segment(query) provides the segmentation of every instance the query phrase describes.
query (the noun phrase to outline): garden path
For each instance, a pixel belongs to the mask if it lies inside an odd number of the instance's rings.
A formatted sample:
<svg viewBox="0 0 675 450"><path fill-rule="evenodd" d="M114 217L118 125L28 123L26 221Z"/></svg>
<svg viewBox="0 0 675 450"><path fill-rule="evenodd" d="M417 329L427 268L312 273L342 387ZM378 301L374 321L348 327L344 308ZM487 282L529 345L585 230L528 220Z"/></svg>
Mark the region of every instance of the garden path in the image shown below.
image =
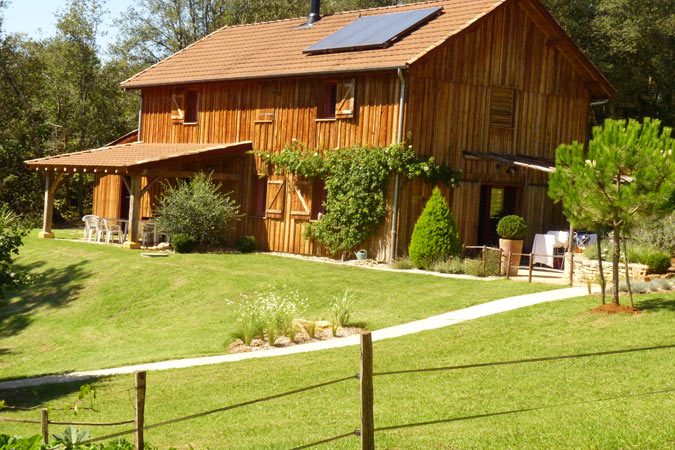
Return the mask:
<svg viewBox="0 0 675 450"><path fill-rule="evenodd" d="M74 382L91 378L133 373L137 371L148 371L165 370L240 361L248 359L288 355L358 345L360 341L359 334L347 337L281 348L242 353L172 360L97 370L77 372L0 382L0 390L37 386L47 384ZM493 301L411 322L378 330L372 332L373 341L395 338L420 332L449 326L466 321L538 304L584 296L588 294L587 286L569 288L511 297Z"/></svg>

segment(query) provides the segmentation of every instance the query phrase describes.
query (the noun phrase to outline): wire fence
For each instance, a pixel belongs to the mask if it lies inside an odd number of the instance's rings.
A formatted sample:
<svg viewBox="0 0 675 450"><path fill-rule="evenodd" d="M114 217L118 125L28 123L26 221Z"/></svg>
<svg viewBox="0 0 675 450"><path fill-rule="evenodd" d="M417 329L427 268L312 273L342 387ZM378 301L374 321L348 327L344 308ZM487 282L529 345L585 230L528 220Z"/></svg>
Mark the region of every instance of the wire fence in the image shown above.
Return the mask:
<svg viewBox="0 0 675 450"><path fill-rule="evenodd" d="M336 379L280 393L217 408L149 425L144 425L145 395L145 372L135 373L135 387L120 392L135 390L135 419L112 422L70 422L49 420L46 408L42 410L42 420L35 420L0 417L0 422L9 422L41 425L45 444L48 443L48 425L92 426L101 427L119 426L134 423L134 428L94 438L82 443L82 445L135 434L135 449L143 449L144 432L150 430L175 424L260 403L295 395L349 381L358 380L360 388L361 410L361 423L358 429L314 442L293 447L293 450L306 449L352 437L358 437L364 450L374 450L374 433L400 429L434 425L492 417L518 414L541 410L574 406L578 405L647 396L674 393L675 387L670 387L655 391L620 394L614 396L566 403L526 407L517 409L454 417L411 423L375 427L373 417L373 378L378 377L484 368L488 367L527 364L616 355L674 349L675 344L667 344L655 346L542 357L514 360L483 362L470 364L395 370L380 372L373 372L372 336L368 333L361 336L361 370L355 375Z"/></svg>

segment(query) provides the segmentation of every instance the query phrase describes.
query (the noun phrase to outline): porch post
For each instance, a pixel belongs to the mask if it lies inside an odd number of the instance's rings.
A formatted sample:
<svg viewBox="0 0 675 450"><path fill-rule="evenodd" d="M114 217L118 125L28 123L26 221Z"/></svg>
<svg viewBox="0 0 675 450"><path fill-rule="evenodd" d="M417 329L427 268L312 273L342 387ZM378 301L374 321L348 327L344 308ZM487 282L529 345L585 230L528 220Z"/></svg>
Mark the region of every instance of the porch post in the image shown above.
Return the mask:
<svg viewBox="0 0 675 450"><path fill-rule="evenodd" d="M134 249L138 249L141 247L138 239L139 229L140 209L141 187L141 175L131 175L129 178L129 194L130 198L129 213L129 222L127 239L123 245L125 248Z"/></svg>
<svg viewBox="0 0 675 450"><path fill-rule="evenodd" d="M44 206L43 217L43 228L38 237L42 239L52 239L56 236L52 233L53 217L54 195L54 188L57 182L56 173L47 170L45 180Z"/></svg>

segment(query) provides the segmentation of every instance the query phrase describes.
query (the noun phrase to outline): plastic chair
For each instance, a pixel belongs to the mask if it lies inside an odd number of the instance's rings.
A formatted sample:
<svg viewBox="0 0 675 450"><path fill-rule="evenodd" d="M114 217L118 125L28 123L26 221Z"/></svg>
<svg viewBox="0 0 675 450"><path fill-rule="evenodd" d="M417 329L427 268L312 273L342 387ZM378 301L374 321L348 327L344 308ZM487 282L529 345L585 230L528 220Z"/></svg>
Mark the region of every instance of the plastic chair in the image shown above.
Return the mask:
<svg viewBox="0 0 675 450"><path fill-rule="evenodd" d="M123 232L121 226L116 224L111 223L108 219L101 219L103 224L106 235L106 244L109 244L112 236L117 235L118 240L121 245L123 242Z"/></svg>
<svg viewBox="0 0 675 450"><path fill-rule="evenodd" d="M85 224L84 233L84 238L86 238L89 243L95 235L96 242L99 241L104 230L103 223L102 225L101 220L98 216L92 215L85 215L82 219Z"/></svg>

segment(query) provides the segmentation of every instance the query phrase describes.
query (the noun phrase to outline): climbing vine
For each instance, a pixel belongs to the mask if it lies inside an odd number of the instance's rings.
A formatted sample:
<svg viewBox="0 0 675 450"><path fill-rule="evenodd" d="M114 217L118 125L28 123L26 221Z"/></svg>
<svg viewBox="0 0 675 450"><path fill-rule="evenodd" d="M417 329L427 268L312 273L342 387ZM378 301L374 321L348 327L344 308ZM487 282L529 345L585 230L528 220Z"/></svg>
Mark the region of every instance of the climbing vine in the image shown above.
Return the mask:
<svg viewBox="0 0 675 450"><path fill-rule="evenodd" d="M434 184L442 183L455 188L459 183L461 174L447 166L437 164L433 158L418 158L411 147L405 144L397 144L386 147L363 147L357 146L320 152L312 151L302 144L295 141L280 153L253 151L262 161L263 174L292 175L311 178L318 177L325 179L326 195L325 214L319 222L310 223L304 235L323 244L334 255L342 251L350 251L370 237L386 217L386 196L391 174L398 174L406 178L422 177L428 182Z"/></svg>

